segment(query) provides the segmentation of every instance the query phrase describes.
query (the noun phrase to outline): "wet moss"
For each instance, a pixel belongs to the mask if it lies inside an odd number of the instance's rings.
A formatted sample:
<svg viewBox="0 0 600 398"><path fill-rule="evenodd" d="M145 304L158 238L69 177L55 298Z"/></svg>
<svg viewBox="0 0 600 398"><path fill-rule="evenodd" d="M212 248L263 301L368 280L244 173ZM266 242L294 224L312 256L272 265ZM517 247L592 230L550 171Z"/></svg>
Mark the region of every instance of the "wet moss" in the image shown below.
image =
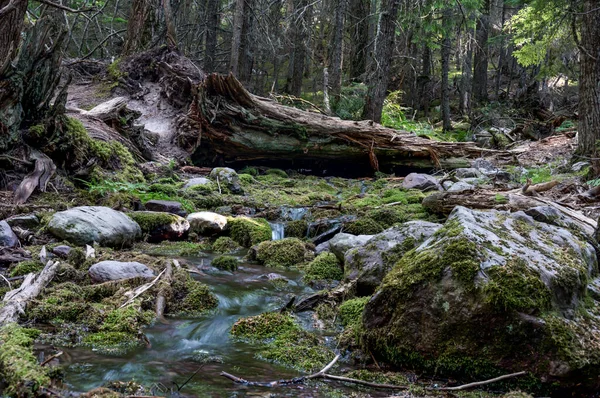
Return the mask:
<svg viewBox="0 0 600 398"><path fill-rule="evenodd" d="M235 217L228 217L228 227L230 230L230 234L231 238L243 247L250 247L265 241L271 240L272 234L271 228L267 220L261 218Z"/></svg>
<svg viewBox="0 0 600 398"><path fill-rule="evenodd" d="M39 388L50 385L50 378L48 375L48 368L42 368L33 352L33 342L39 333L37 329L27 329L22 327L15 323L10 323L0 327L0 341L2 349L0 351L0 372L7 386L4 392L7 396L30 397L38 396Z"/></svg>
<svg viewBox="0 0 600 398"><path fill-rule="evenodd" d="M174 272L173 280L171 286L173 293L173 299L168 303L167 312L171 315L175 315L180 314L188 316L199 316L214 308L218 305L218 299L210 290L208 286L193 279L188 272L182 269L179 269Z"/></svg>
<svg viewBox="0 0 600 398"><path fill-rule="evenodd" d="M287 238L277 241L268 241L260 243L257 248L256 257L258 261L269 267L290 267L304 262L307 250L305 244L297 238Z"/></svg>
<svg viewBox="0 0 600 398"><path fill-rule="evenodd" d="M284 333L278 336L261 350L257 356L262 359L274 362L280 364L302 371L314 371L322 368L334 358L335 354L329 349L323 346L321 341L314 335L305 331L292 330Z"/></svg>
<svg viewBox="0 0 600 398"><path fill-rule="evenodd" d="M488 303L492 305L499 311L516 311L528 313L539 313L550 309L551 305L551 294L549 290L541 280L539 275L529 268L523 259L512 258L503 266L492 267L486 270L489 280L484 287L484 294Z"/></svg>
<svg viewBox="0 0 600 398"><path fill-rule="evenodd" d="M233 325L230 333L235 337L254 342L259 342L276 337L290 331L297 331L301 330L294 320L294 318L288 314L284 314L277 312L268 312L253 317L241 318Z"/></svg>
<svg viewBox="0 0 600 398"><path fill-rule="evenodd" d="M379 233L383 231L384 227L371 218L367 217L362 218L344 225L343 232L355 235L374 235Z"/></svg>
<svg viewBox="0 0 600 398"><path fill-rule="evenodd" d="M172 214L161 212L148 212L145 211L141 212L134 212L126 214L131 218L138 223L143 233L147 234L152 232L156 230L161 227L169 225L178 221L178 217Z"/></svg>
<svg viewBox="0 0 600 398"><path fill-rule="evenodd" d="M288 174L284 171L280 169L270 169L266 171L265 174L271 176L276 176L282 178L288 178Z"/></svg>
<svg viewBox="0 0 600 398"><path fill-rule="evenodd" d="M137 336L122 332L112 332L98 332L85 335L82 341L82 345L89 347L102 354L109 355L121 355L133 349L142 345L143 343Z"/></svg>
<svg viewBox="0 0 600 398"><path fill-rule="evenodd" d="M294 237L302 239L306 237L308 228L308 223L303 220L294 220L286 223L284 231L286 237Z"/></svg>
<svg viewBox="0 0 600 398"><path fill-rule="evenodd" d="M221 254L233 252L241 248L234 240L229 237L218 237L212 245L212 250L217 253L221 253Z"/></svg>
<svg viewBox="0 0 600 398"><path fill-rule="evenodd" d="M325 252L320 254L306 266L305 271L304 280L308 282L321 281L323 280L328 281L341 280L343 277L343 269L336 256L330 252Z"/></svg>
<svg viewBox="0 0 600 398"><path fill-rule="evenodd" d="M233 272L237 270L239 262L235 257L231 256L224 255L215 258L212 262L212 265L217 268L223 270Z"/></svg>
<svg viewBox="0 0 600 398"><path fill-rule="evenodd" d="M39 272L44 268L44 264L36 260L28 260L17 263L10 272L10 277L13 277L25 275L29 273L35 273Z"/></svg>
<svg viewBox="0 0 600 398"><path fill-rule="evenodd" d="M365 307L367 303L370 299L370 297L362 297L348 300L342 303L339 308L339 313L342 325L347 326L353 324L359 324L361 321L363 312Z"/></svg>
<svg viewBox="0 0 600 398"><path fill-rule="evenodd" d="M356 379L382 384L389 384L401 386L405 386L411 383L405 375L398 373L394 372L374 371L363 369L354 370L344 374L344 376Z"/></svg>

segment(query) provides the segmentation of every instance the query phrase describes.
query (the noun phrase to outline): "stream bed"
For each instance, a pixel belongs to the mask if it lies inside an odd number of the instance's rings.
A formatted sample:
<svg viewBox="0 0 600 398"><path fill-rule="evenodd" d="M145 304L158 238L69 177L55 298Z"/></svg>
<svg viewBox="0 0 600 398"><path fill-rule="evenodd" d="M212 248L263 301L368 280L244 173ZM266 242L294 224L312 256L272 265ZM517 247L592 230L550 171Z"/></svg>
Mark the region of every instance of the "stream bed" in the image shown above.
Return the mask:
<svg viewBox="0 0 600 398"><path fill-rule="evenodd" d="M174 383L181 385L202 365L202 369L180 390L181 396L216 396L220 397L263 396L269 392L281 396L321 396L318 384L293 386L274 389L240 386L218 374L223 371L254 381L269 381L300 376L300 372L254 358L258 348L250 344L232 339L229 333L231 327L239 318L279 309L294 295L298 296L313 292L310 288L302 284L300 272L275 270L289 280L288 285L278 289L266 277L273 269L242 262L238 271L233 274L204 266L206 259L187 259L198 266L202 274L193 276L209 286L219 299L218 307L201 318L188 319L180 318L167 318L168 324L156 323L144 331L152 347L138 349L123 356L106 356L85 348L60 348L65 352L60 361L66 365L65 383L72 391L88 391L112 381L126 381L133 380L147 387L161 386L151 393L162 395L159 391L178 390ZM222 362L209 362L203 365L193 356L218 357ZM300 322L308 327L311 322L307 315Z"/></svg>

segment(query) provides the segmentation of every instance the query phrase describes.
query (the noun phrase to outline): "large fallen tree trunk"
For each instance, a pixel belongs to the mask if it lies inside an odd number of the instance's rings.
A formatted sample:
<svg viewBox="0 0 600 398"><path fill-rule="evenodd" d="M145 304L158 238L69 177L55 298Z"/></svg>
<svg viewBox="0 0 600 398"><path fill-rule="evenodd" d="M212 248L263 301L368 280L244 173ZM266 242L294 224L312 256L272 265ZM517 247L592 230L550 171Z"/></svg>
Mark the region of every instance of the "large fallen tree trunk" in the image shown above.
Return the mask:
<svg viewBox="0 0 600 398"><path fill-rule="evenodd" d="M279 167L338 169L363 173L378 170L389 172L396 171L400 168L445 168L468 167L470 158L476 158L484 155L509 156L508 152L488 150L476 146L472 143L440 142L417 136L413 133L384 127L371 121L347 121L282 105L275 101L250 94L235 77L212 74L199 83L188 116L192 123L187 123L187 133L179 133L179 144L188 150L196 162L205 164L226 163L238 164L253 163L279 164ZM192 124L198 129L189 129Z"/></svg>

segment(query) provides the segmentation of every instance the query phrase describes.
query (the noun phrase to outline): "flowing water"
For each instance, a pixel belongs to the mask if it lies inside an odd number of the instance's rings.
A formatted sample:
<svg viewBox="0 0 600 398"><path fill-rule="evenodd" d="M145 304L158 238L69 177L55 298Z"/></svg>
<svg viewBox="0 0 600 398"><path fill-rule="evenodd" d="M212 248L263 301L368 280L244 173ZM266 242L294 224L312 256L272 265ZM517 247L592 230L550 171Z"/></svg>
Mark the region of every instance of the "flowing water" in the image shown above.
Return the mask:
<svg viewBox="0 0 600 398"><path fill-rule="evenodd" d="M267 392L282 396L304 397L319 396L319 385L302 385L272 389L239 386L218 375L222 370L250 380L267 381L298 376L299 372L256 359L257 347L230 338L229 331L237 319L280 308L294 295L299 296L313 291L301 283L301 275L294 271L277 271L290 281L287 288L276 290L265 276L275 270L256 265L242 264L239 270L234 274L200 266L203 274L194 277L210 286L219 299L218 309L197 319L169 318L167 324L158 323L146 329L145 333L151 343L151 347L137 350L124 356L105 356L83 348L66 349L62 361L67 363L65 383L74 391L87 391L111 381L124 381L133 380L147 386L162 385L172 389L175 383L180 385L199 368L200 363L193 360L194 355L214 356L222 358L222 363L207 363L181 391L182 396L217 397L266 396ZM310 324L309 319L303 319L303 324Z"/></svg>

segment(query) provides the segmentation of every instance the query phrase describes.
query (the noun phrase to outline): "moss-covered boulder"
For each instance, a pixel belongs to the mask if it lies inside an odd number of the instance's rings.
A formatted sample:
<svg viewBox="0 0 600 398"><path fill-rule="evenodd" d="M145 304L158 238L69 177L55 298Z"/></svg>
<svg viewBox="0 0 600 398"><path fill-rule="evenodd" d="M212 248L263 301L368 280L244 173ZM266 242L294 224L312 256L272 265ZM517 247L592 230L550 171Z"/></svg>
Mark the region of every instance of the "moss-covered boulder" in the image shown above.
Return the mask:
<svg viewBox="0 0 600 398"><path fill-rule="evenodd" d="M558 381L567 388L596 389L600 386L597 369L600 364L600 347L596 330L600 327L600 303L588 294L588 281L599 273L594 246L565 229L536 221L522 212L476 211L456 206L445 225L424 242L404 255L387 275L379 289L367 304L363 316L363 340L366 347L377 357L395 365L406 365L442 375L460 375L475 378L486 378L513 371L527 370L544 382Z"/></svg>
<svg viewBox="0 0 600 398"><path fill-rule="evenodd" d="M166 240L178 240L185 237L190 227L189 221L178 215L163 212L143 211L133 212L128 214L132 219L140 225L142 232L147 238L148 242L156 243Z"/></svg>
<svg viewBox="0 0 600 398"><path fill-rule="evenodd" d="M240 319L232 326L231 333L234 337L260 345L261 349L257 354L258 358L277 363L303 371L308 371L320 369L333 359L334 353L328 348L323 346L324 342L314 335L301 329L295 319L290 315L277 312L271 312L255 316Z"/></svg>
<svg viewBox="0 0 600 398"><path fill-rule="evenodd" d="M376 221L369 217L364 217L354 221L347 223L343 226L343 232L354 235L373 235L382 232L384 229L384 227Z"/></svg>
<svg viewBox="0 0 600 398"><path fill-rule="evenodd" d="M225 167L218 167L211 170L210 177L213 180L219 185L224 188L227 188L231 193L236 194L243 194L244 192L241 186L238 174L233 169Z"/></svg>
<svg viewBox="0 0 600 398"><path fill-rule="evenodd" d="M374 236L363 245L351 248L346 251L344 257L344 264L345 279L349 281L356 281L356 293L361 296L371 295L394 265L405 253L417 246L436 232L442 225L423 221L412 221L401 225L390 228L383 232Z"/></svg>
<svg viewBox="0 0 600 398"><path fill-rule="evenodd" d="M211 264L215 267L219 269L232 272L238 270L239 261L233 256L224 255L215 258Z"/></svg>
<svg viewBox="0 0 600 398"><path fill-rule="evenodd" d="M293 220L285 224L284 231L284 236L289 237L304 238L307 236L308 228L308 223L304 220Z"/></svg>
<svg viewBox="0 0 600 398"><path fill-rule="evenodd" d="M303 263L308 259L309 259L312 252L307 248L306 244L297 238L287 238L277 241L267 241L260 243L256 249L256 259L261 263L267 266L274 267L289 267Z"/></svg>
<svg viewBox="0 0 600 398"><path fill-rule="evenodd" d="M171 285L173 293L173 298L169 302L167 308L167 314L172 315L199 316L212 309L218 305L218 300L207 285L193 279L188 272L182 269L177 269L174 273Z"/></svg>
<svg viewBox="0 0 600 398"><path fill-rule="evenodd" d="M215 253L224 254L233 252L241 248L239 244L229 237L222 236L216 239L212 245L212 249Z"/></svg>
<svg viewBox="0 0 600 398"><path fill-rule="evenodd" d="M343 276L342 266L335 255L330 252L325 252L320 254L306 266L305 271L304 280L311 283L322 281L328 282L341 280Z"/></svg>
<svg viewBox="0 0 600 398"><path fill-rule="evenodd" d="M227 218L228 226L230 233L230 237L240 245L247 248L258 244L265 241L271 240L272 236L272 230L267 220L262 218L251 218L242 216L240 217L231 217Z"/></svg>

